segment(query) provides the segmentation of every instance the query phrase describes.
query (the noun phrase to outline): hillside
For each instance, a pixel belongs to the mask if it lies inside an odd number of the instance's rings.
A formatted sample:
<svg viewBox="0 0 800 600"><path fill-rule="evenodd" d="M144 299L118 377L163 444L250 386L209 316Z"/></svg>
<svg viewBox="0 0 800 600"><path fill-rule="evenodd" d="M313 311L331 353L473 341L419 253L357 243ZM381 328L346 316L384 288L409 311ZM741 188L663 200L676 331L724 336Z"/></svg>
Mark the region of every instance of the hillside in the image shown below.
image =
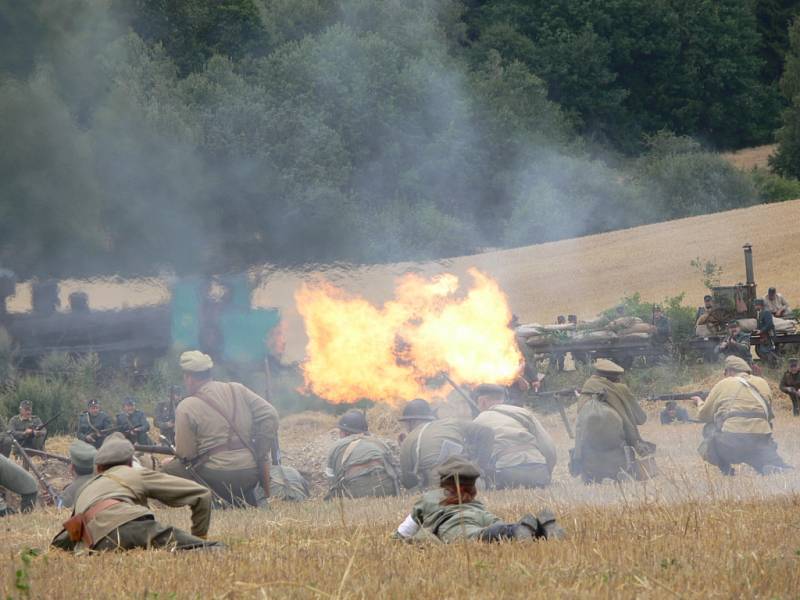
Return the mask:
<svg viewBox="0 0 800 600"><path fill-rule="evenodd" d="M723 282L735 283L744 280L743 243L753 243L756 280L762 293L770 285L776 285L793 305L800 301L800 281L794 274L794 267L800 248L800 236L795 235L800 219L800 200L683 219L545 244L427 263L404 263L357 268L336 267L323 272L326 278L351 292L362 294L374 302L382 302L391 297L394 278L408 271L431 276L445 271L466 277L467 268L476 267L496 278L508 296L512 310L524 321L550 322L559 314L575 313L584 319L612 305L625 295L639 292L646 300L658 300L685 292L689 303L702 304L704 289L700 277L689 263L694 258L712 259L723 268ZM303 354L302 324L294 308L292 293L300 283L321 276L320 272L298 273L280 272L271 274L256 295L256 304L279 306L283 312L287 329L287 360L300 360Z"/></svg>

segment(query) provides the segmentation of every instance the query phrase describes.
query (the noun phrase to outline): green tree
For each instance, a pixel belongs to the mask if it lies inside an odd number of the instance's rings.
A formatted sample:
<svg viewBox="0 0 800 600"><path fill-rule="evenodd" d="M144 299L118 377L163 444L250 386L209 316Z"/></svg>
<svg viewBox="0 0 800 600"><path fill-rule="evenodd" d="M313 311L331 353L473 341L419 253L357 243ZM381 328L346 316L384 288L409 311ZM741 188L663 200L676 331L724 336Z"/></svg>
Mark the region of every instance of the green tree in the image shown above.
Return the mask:
<svg viewBox="0 0 800 600"><path fill-rule="evenodd" d="M782 175L796 178L800 178L800 17L793 22L789 35L790 49L786 56L785 67L781 83L781 90L789 106L782 112L782 124L777 133L778 149L774 156L770 157L770 166L777 172Z"/></svg>

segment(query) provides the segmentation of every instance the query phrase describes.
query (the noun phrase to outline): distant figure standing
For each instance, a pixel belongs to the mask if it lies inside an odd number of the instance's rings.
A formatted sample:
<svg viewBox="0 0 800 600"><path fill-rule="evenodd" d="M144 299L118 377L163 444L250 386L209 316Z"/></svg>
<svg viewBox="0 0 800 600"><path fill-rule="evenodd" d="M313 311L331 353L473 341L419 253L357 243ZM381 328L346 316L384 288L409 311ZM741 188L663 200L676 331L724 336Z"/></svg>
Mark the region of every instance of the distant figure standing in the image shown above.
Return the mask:
<svg viewBox="0 0 800 600"><path fill-rule="evenodd" d="M764 299L755 299L754 305L758 313L757 320L757 330L752 333L758 337L756 351L759 357L767 363L772 368L777 368L779 361L776 352L776 348L774 340L775 332L775 328L773 314L766 308Z"/></svg>
<svg viewBox="0 0 800 600"><path fill-rule="evenodd" d="M800 360L797 358L790 358L788 362L788 370L784 373L780 383L780 390L789 396L792 403L792 410L793 416L800 416Z"/></svg>
<svg viewBox="0 0 800 600"><path fill-rule="evenodd" d="M655 336L655 341L663 344L667 342L671 339L671 323L668 317L664 313L661 307L657 305L654 307L653 320L656 331Z"/></svg>

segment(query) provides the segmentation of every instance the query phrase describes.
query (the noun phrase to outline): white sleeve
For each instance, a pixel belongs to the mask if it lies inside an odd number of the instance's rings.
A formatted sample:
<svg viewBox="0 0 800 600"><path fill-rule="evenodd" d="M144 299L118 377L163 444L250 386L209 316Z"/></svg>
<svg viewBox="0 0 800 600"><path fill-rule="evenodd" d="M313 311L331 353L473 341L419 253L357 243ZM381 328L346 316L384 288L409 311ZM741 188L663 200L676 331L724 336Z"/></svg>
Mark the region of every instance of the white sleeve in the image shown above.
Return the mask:
<svg viewBox="0 0 800 600"><path fill-rule="evenodd" d="M403 522L399 526L397 529L397 533L404 538L410 538L416 534L420 527L414 520L410 513Z"/></svg>

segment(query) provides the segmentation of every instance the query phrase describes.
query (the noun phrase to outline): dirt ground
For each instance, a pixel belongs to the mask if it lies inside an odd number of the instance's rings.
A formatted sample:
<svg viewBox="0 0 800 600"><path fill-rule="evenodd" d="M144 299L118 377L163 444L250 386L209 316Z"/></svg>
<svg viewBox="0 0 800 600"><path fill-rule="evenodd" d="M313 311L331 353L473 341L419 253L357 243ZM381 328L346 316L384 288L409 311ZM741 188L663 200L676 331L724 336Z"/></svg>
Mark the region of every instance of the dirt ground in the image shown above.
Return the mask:
<svg viewBox="0 0 800 600"><path fill-rule="evenodd" d="M755 168L764 169L768 169L768 159L777 149L777 144L771 144L742 149L734 152L726 153L722 154L722 157L729 161L735 166L740 169L748 171Z"/></svg>

